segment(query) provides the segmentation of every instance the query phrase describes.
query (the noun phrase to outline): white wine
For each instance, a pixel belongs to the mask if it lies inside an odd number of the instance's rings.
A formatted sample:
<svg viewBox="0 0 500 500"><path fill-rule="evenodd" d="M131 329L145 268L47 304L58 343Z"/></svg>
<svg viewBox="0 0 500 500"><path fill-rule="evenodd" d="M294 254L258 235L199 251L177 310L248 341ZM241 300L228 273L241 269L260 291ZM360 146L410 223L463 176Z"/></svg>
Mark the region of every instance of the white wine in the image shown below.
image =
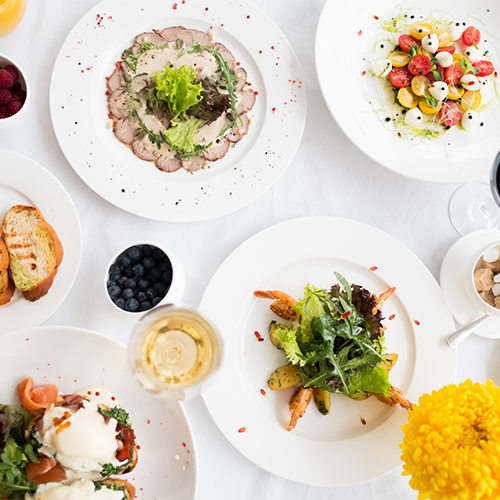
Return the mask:
<svg viewBox="0 0 500 500"><path fill-rule="evenodd" d="M183 394L182 389L194 386L204 380L220 364L220 346L218 337L212 325L204 318L193 310L171 306L163 306L149 313L138 323L132 335L130 346L130 352L136 377L145 388L153 392L160 393L164 391L174 393L178 390Z"/></svg>

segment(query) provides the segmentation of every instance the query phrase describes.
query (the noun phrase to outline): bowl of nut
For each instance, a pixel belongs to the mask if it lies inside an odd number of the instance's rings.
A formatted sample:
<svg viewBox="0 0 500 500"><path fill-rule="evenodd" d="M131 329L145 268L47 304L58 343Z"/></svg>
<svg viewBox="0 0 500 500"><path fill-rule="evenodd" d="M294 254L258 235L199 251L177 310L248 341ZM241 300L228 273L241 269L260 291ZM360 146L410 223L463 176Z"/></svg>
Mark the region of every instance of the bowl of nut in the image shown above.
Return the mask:
<svg viewBox="0 0 500 500"><path fill-rule="evenodd" d="M9 57L0 53L0 131L6 130L20 121L22 117L26 112L30 98L30 94L28 80L18 64Z"/></svg>
<svg viewBox="0 0 500 500"><path fill-rule="evenodd" d="M113 257L107 267L104 282L105 294L112 307L123 316L135 320L140 318L147 312L161 304L176 303L182 300L185 287L185 277L181 263L172 251L157 243L141 242L129 246L118 253Z"/></svg>

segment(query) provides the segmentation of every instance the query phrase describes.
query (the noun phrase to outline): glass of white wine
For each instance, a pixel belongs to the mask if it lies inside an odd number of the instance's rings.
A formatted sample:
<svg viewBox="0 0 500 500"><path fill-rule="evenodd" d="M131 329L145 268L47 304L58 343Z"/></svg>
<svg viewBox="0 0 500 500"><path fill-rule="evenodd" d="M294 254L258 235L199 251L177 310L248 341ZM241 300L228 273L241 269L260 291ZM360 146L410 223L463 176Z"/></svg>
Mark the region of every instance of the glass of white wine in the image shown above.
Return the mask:
<svg viewBox="0 0 500 500"><path fill-rule="evenodd" d="M154 309L141 318L133 330L128 347L128 355L135 377L146 390L169 399L182 400L198 396L209 383L220 366L221 360L221 343L214 327L207 319L194 309L184 306L166 305Z"/></svg>

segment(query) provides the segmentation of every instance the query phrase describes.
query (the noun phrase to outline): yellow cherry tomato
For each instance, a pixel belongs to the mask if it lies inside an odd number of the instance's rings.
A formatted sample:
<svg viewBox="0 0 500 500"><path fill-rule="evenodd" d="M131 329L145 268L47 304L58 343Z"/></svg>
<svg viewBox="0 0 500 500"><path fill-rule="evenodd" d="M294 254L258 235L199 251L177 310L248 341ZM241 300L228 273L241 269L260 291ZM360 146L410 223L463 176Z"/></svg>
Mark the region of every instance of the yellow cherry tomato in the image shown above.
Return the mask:
<svg viewBox="0 0 500 500"><path fill-rule="evenodd" d="M389 56L389 60L391 61L393 67L403 67L407 65L410 61L410 56L406 52L400 51L394 51L396 52L392 52Z"/></svg>
<svg viewBox="0 0 500 500"><path fill-rule="evenodd" d="M481 103L481 95L479 91L466 91L461 98L459 103L464 113L469 110L476 110Z"/></svg>
<svg viewBox="0 0 500 500"><path fill-rule="evenodd" d="M418 21L410 25L410 35L419 40L421 40L432 31L432 26L426 22Z"/></svg>
<svg viewBox="0 0 500 500"><path fill-rule="evenodd" d="M439 112L442 106L442 103L439 103L437 107L433 107L429 104L426 102L424 98L420 98L418 105L418 106L423 113L428 114L435 114Z"/></svg>
<svg viewBox="0 0 500 500"><path fill-rule="evenodd" d="M460 99L463 95L465 91L461 86L457 87L451 84L449 86L448 84L449 92L447 98L451 100L456 100Z"/></svg>
<svg viewBox="0 0 500 500"><path fill-rule="evenodd" d="M412 91L409 87L404 87L399 89L397 96L397 98L401 105L407 108L411 109L417 106L419 102L419 98Z"/></svg>
<svg viewBox="0 0 500 500"><path fill-rule="evenodd" d="M431 59L434 57L434 54L431 53L427 51L421 47L418 47L417 50L417 54L423 55Z"/></svg>
<svg viewBox="0 0 500 500"><path fill-rule="evenodd" d="M429 95L429 87L431 83L429 79L422 75L418 75L413 78L411 83L411 87L414 94L418 96L422 96Z"/></svg>
<svg viewBox="0 0 500 500"><path fill-rule="evenodd" d="M462 54L458 53L454 53L453 56L453 65L455 65L460 66L463 59L466 63L467 61L467 57Z"/></svg>
<svg viewBox="0 0 500 500"><path fill-rule="evenodd" d="M451 36L446 29L440 28L433 31L437 35L439 42L439 48L442 48L448 46L451 42Z"/></svg>

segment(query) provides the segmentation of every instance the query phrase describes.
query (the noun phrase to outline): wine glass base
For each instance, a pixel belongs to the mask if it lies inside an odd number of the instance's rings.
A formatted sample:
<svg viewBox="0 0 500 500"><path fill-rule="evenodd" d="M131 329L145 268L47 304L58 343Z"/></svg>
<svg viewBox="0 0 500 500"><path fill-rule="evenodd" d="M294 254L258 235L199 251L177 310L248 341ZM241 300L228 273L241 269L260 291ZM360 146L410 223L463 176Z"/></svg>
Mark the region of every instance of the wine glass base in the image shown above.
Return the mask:
<svg viewBox="0 0 500 500"><path fill-rule="evenodd" d="M489 185L485 183L469 183L462 186L455 192L450 200L449 207L449 214L452 224L459 234L464 235L482 229L500 229L500 209L495 202Z"/></svg>

